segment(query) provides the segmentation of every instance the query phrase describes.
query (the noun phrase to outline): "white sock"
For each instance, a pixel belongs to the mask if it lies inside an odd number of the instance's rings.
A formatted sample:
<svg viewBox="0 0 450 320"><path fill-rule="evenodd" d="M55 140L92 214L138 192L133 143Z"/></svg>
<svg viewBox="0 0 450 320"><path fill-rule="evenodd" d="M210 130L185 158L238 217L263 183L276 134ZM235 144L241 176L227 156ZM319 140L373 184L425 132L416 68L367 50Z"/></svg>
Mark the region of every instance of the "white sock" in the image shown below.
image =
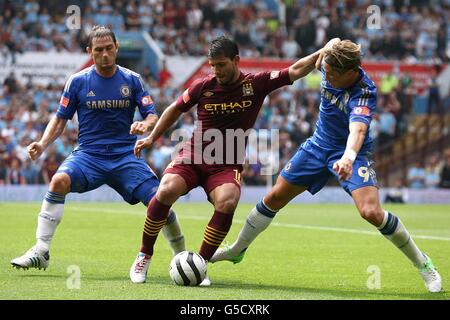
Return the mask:
<svg viewBox="0 0 450 320"><path fill-rule="evenodd" d="M419 249L408 232L399 218L389 212L385 211L385 215L382 224L378 228L380 232L406 255L406 256L416 267L421 268L427 260L427 259Z"/></svg>
<svg viewBox="0 0 450 320"><path fill-rule="evenodd" d="M244 226L241 230L236 241L232 244L230 248L232 253L237 255L246 250L259 234L265 230L269 226L277 212L269 208L265 205L263 201L260 201L251 211L247 217L246 222Z"/></svg>
<svg viewBox="0 0 450 320"><path fill-rule="evenodd" d="M38 252L42 254L49 251L52 239L57 227L61 220L63 215L65 196L61 195L48 191L42 204L40 212L38 218L38 224L36 232L36 236L37 240L35 248Z"/></svg>
<svg viewBox="0 0 450 320"><path fill-rule="evenodd" d="M162 227L162 232L164 236L170 245L174 255L178 253L186 250L184 237L181 230L178 220L174 211L170 210L167 220L166 224Z"/></svg>

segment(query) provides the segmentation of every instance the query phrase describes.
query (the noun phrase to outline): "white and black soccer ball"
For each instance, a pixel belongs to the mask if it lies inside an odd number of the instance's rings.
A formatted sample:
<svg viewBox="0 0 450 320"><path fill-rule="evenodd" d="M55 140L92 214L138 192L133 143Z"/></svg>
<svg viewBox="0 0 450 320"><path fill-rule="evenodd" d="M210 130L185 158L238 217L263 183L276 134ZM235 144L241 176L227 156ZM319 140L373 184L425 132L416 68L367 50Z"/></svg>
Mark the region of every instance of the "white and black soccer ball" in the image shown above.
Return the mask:
<svg viewBox="0 0 450 320"><path fill-rule="evenodd" d="M169 269L169 273L171 278L175 284L185 286L197 286L205 279L207 271L207 264L205 260L198 253L190 251L183 251L174 256L170 264Z"/></svg>

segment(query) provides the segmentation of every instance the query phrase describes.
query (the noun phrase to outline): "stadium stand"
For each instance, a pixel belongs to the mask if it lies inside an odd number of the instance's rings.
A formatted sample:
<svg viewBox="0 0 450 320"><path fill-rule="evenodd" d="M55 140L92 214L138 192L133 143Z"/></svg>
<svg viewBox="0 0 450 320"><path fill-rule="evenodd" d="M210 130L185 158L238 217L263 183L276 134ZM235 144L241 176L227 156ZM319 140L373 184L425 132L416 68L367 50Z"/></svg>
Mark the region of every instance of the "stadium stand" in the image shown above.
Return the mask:
<svg viewBox="0 0 450 320"><path fill-rule="evenodd" d="M449 62L450 5L448 1L407 1L380 0L370 2L381 6L383 28L375 31L367 28L365 19L368 2L363 0L342 1L318 1L294 0L281 2L272 0L230 0L226 1L204 0L182 1L159 0L137 1L132 0L112 1L108 0L48 1L19 0L15 1L0 1L0 59L13 61L23 52L83 52L86 45L86 35L94 24L110 25L114 31L147 31L165 55L204 56L210 40L223 34L231 35L239 43L242 57L298 58L319 48L330 38L337 36L361 43L367 60L436 65L441 70ZM397 78L395 74L382 79L380 88L379 113L372 122L371 133L376 139L376 162L381 185L397 185L398 181L407 186L408 169L417 162L425 169L430 154L434 154L437 162L433 164L441 181L433 186L448 186L448 158L450 118L450 96L440 94L435 78L431 77L427 92L418 99L418 94L411 89L412 79L407 73ZM71 152L77 141L77 124L70 121L65 132L38 162L27 160L26 145L39 138L57 106L64 83L57 82L43 86L30 79L26 82L19 81L12 72L0 84L0 184L46 184L61 161ZM280 128L280 166L284 165L296 149L314 130L320 94L309 82L310 78L274 92L266 101L256 124L256 128ZM159 112L182 92L184 88L172 86L170 79L173 75L166 69L155 75L146 67L136 71L142 74ZM159 174L169 162L173 146L167 135L146 155L148 161ZM79 5L82 13L82 29L68 31L63 17L69 4ZM266 184L265 179L258 174L260 169L259 165L247 165L243 173L244 182L249 185ZM192 112L176 126L192 133L195 116ZM426 105L425 112L418 112L416 106L421 102Z"/></svg>

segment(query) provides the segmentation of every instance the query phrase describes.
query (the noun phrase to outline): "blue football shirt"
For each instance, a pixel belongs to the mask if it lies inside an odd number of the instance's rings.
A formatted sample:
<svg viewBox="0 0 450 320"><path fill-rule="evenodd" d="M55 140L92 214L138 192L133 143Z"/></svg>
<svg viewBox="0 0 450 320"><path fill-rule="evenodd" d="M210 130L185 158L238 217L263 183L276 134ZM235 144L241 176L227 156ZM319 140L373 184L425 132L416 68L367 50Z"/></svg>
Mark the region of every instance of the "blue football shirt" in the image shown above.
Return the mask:
<svg viewBox="0 0 450 320"><path fill-rule="evenodd" d="M319 111L319 115L315 131L310 141L320 147L328 149L344 149L346 145L349 133L349 124L352 122L363 122L369 127L375 111L377 102L377 89L374 83L369 77L364 70L360 68L359 70L360 78L351 88L339 89L333 88L329 82L325 79L325 72L322 68L321 97L321 101ZM368 131L360 152L364 152L370 150L373 140Z"/></svg>
<svg viewBox="0 0 450 320"><path fill-rule="evenodd" d="M56 116L63 119L72 119L76 111L79 123L78 144L78 150L99 154L121 154L132 150L137 136L128 134L137 106L142 117L146 118L149 114L156 114L153 102L145 88L139 74L118 65L115 74L111 77L103 77L97 73L94 66L89 67L71 76L65 86Z"/></svg>

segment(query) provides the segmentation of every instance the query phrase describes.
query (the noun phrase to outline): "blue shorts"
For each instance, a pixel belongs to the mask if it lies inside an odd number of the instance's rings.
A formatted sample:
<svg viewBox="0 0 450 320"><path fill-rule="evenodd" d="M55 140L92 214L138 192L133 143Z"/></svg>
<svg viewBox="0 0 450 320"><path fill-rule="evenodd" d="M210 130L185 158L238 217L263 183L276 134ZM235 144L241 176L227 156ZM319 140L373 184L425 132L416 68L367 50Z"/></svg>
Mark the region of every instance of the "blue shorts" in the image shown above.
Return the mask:
<svg viewBox="0 0 450 320"><path fill-rule="evenodd" d="M81 150L74 150L70 156L62 163L58 169L57 173L65 173L69 175L71 180L71 192L83 193L97 188L104 184L106 184L118 192L127 203L134 204L141 202L146 206L156 192L159 185L159 180L150 168L142 158L137 159L132 152L123 154L118 156L102 155L94 155Z"/></svg>
<svg viewBox="0 0 450 320"><path fill-rule="evenodd" d="M296 153L282 170L281 175L285 180L292 184L306 187L311 194L315 194L323 188L331 177L335 176L345 191L350 194L352 191L365 186L373 186L377 187L377 181L375 172L373 169L373 162L370 158L370 153L359 153L353 165L353 172L350 180L341 181L336 173L333 169L333 164L341 158L345 150L331 150L321 148L307 140L306 142L302 144Z"/></svg>

